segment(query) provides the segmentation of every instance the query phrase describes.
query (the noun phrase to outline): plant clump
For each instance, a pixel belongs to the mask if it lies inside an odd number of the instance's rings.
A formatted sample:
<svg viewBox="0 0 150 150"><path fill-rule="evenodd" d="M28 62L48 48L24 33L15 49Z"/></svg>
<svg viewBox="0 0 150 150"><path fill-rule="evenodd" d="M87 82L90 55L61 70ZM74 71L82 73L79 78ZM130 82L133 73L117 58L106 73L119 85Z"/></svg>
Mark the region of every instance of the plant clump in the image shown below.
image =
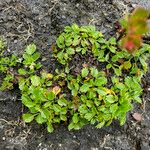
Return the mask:
<svg viewBox="0 0 150 150"><path fill-rule="evenodd" d="M61 70L59 66L53 74L42 69L42 65L39 61L40 53L37 52L35 43L27 46L21 59L13 56L8 57L8 59L5 63L5 57L1 55L0 60L0 71L5 75L2 83L1 90L9 89L13 87L14 82L18 83L21 94L21 102L28 108L28 112L23 115L23 120L28 123L34 120L39 124L46 124L49 132L54 131L54 124L64 122L68 124L68 130L74 129L77 130L88 124L92 124L99 128L110 125L114 119L118 119L122 126L126 120L126 113L133 108L132 102L135 101L141 104L141 99L140 97L142 93L141 80L143 76L147 71L148 67L146 61L150 52L150 45L144 43L141 48L132 55L125 50L120 49L114 37L107 40L103 37L103 35L92 26L79 26L75 24L71 26L67 26L57 39L56 44L53 48L53 55L61 66ZM90 55L99 65L94 65L88 62L80 67L77 72L71 67L74 56L81 56L85 58ZM11 74L14 78L8 79ZM2 45L0 49L6 49ZM14 61L12 61L12 57L15 57ZM7 63L11 61L14 64ZM104 67L100 67L101 63ZM11 86L7 86L10 82Z"/></svg>

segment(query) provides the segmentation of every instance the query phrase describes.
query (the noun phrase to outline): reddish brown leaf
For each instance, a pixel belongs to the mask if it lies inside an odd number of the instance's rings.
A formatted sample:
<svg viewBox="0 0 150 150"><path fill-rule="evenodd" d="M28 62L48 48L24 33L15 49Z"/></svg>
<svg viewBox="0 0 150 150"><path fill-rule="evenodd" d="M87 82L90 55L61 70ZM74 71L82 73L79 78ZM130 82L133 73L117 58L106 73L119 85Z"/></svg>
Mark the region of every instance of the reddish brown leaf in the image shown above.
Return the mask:
<svg viewBox="0 0 150 150"><path fill-rule="evenodd" d="M144 9L145 8L138 8L134 10L133 13L128 16L123 20L120 21L120 22L122 25L122 27L126 32L125 36L121 39L121 47L125 49L130 53L134 53L134 51L138 50L140 48L142 41L142 35L149 32L150 30L148 24L147 19L149 15L149 11Z"/></svg>

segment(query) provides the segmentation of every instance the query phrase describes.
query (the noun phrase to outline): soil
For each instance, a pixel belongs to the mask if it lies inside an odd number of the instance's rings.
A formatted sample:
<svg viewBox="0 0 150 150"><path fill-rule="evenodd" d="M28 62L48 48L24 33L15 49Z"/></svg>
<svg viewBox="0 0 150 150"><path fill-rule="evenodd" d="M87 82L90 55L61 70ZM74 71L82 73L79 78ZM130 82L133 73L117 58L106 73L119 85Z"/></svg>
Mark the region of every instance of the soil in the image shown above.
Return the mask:
<svg viewBox="0 0 150 150"><path fill-rule="evenodd" d="M47 133L45 126L39 126L34 122L30 124L26 124L22 121L21 116L25 110L22 104L21 104L19 92L16 87L14 90L5 92L0 92L0 150L150 150L150 68L149 71L143 79L142 84L144 91L142 97L143 103L140 105L135 104L134 109L127 114L127 121L125 125L121 127L118 121L114 121L111 126L100 129L97 129L89 125L78 131L68 131L66 125L62 124L55 127L55 131L51 134ZM112 36L116 36L115 23L120 18L128 11L132 10L137 4L138 0L64 0L0 0L0 34L7 42L8 48L6 53L14 53L18 55L22 54L26 44L33 42L37 45L38 49L47 60L43 62L44 66L49 70L53 71L57 65L51 57L51 46L57 37L66 25L71 25L72 23L76 23L80 25L86 25L90 24L95 26L99 30L108 38ZM134 112L142 115L142 121L136 121L133 117ZM150 6L150 1L147 1L148 7Z"/></svg>

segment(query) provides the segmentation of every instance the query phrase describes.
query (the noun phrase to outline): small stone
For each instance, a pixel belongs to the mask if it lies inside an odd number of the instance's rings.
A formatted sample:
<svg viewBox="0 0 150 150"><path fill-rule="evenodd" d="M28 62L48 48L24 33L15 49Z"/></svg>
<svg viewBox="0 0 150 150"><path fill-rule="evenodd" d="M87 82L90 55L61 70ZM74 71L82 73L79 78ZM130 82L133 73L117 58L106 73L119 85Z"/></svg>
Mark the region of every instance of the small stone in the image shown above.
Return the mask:
<svg viewBox="0 0 150 150"><path fill-rule="evenodd" d="M16 40L14 40L15 45L18 41Z"/></svg>
<svg viewBox="0 0 150 150"><path fill-rule="evenodd" d="M143 141L142 141L140 145L140 150L149 150L150 149L149 144L150 143L147 143Z"/></svg>
<svg viewBox="0 0 150 150"><path fill-rule="evenodd" d="M88 67L88 64L83 64L81 65L85 68Z"/></svg>
<svg viewBox="0 0 150 150"><path fill-rule="evenodd" d="M137 4L132 4L132 7L135 8L137 7Z"/></svg>
<svg viewBox="0 0 150 150"><path fill-rule="evenodd" d="M9 145L5 146L5 149L8 150L14 150L14 145Z"/></svg>
<svg viewBox="0 0 150 150"><path fill-rule="evenodd" d="M135 120L140 121L142 120L142 115L138 113L135 113L132 115Z"/></svg>
<svg viewBox="0 0 150 150"><path fill-rule="evenodd" d="M79 7L79 3L78 4L77 2L76 7Z"/></svg>
<svg viewBox="0 0 150 150"><path fill-rule="evenodd" d="M4 137L2 137L3 142L5 140L7 139Z"/></svg>

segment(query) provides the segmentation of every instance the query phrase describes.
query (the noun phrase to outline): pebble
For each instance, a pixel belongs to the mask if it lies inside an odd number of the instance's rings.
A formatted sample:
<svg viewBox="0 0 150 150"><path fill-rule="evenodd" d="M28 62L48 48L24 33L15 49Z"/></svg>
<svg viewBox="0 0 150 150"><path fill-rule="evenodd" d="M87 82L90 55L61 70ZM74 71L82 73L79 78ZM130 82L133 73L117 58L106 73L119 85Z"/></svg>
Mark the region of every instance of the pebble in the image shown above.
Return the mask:
<svg viewBox="0 0 150 150"><path fill-rule="evenodd" d="M4 137L2 137L2 140L5 141L7 139Z"/></svg>
<svg viewBox="0 0 150 150"><path fill-rule="evenodd" d="M142 141L140 145L140 150L149 150L149 148L150 148L148 143L143 141Z"/></svg>
<svg viewBox="0 0 150 150"><path fill-rule="evenodd" d="M9 145L5 147L5 150L15 150L14 145Z"/></svg>
<svg viewBox="0 0 150 150"><path fill-rule="evenodd" d="M135 113L132 115L135 120L137 121L141 121L142 119L142 115L138 113Z"/></svg>

